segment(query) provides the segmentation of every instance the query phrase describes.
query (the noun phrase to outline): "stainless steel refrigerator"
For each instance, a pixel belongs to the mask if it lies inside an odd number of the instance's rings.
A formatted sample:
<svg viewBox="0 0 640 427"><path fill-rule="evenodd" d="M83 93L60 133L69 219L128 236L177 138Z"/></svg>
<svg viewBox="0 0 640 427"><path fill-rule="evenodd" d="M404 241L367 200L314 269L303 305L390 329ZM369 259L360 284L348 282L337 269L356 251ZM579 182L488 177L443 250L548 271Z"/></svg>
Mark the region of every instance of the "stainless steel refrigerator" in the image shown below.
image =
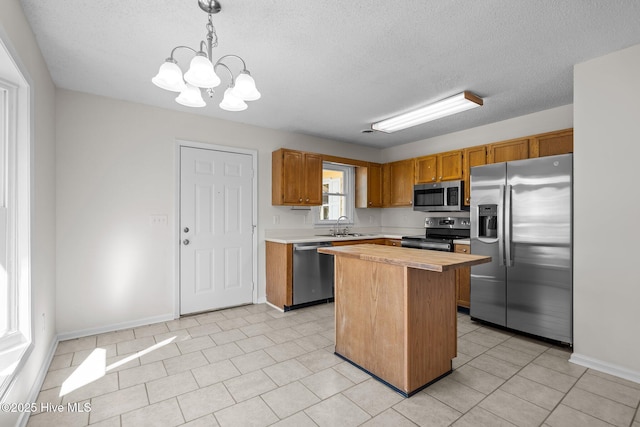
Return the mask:
<svg viewBox="0 0 640 427"><path fill-rule="evenodd" d="M471 254L492 256L492 262L472 267L470 313L471 317L520 331L570 344L573 342L572 325L573 296L572 287L572 153L475 167L471 168Z"/></svg>

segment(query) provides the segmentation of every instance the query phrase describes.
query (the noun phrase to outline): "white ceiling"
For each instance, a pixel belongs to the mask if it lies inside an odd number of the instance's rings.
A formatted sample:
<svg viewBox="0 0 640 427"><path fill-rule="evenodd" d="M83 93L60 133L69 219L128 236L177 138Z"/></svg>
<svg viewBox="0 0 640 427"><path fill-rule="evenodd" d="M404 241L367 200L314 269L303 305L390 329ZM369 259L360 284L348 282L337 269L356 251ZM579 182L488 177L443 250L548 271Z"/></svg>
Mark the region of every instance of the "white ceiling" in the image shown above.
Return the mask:
<svg viewBox="0 0 640 427"><path fill-rule="evenodd" d="M20 0L57 87L282 130L308 134L382 148L415 141L572 103L573 99L573 65L630 46L640 43L640 1L634 0L454 0L402 0L397 2L374 0L220 0L223 10L212 18L220 41L213 58L232 53L243 57L263 96L243 112L226 112L217 107L229 76L221 75L223 83L205 108L193 109L174 103L175 93L164 91L150 82L173 47L184 44L196 49L206 34L207 15L199 8L197 0ZM370 123L463 91L470 90L485 100L483 107L392 134L362 132ZM184 51L175 56L185 72L191 55Z"/></svg>

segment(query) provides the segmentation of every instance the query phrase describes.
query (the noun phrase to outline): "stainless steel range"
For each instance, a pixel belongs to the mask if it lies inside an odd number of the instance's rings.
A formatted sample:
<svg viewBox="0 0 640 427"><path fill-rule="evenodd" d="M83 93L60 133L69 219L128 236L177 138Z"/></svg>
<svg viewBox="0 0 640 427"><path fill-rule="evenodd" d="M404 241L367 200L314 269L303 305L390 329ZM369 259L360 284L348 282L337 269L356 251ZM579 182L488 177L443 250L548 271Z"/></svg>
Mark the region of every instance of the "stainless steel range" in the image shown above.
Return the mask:
<svg viewBox="0 0 640 427"><path fill-rule="evenodd" d="M470 218L448 217L427 217L425 220L425 234L418 236L403 236L401 242L402 247L451 252L454 250L453 240L470 238Z"/></svg>

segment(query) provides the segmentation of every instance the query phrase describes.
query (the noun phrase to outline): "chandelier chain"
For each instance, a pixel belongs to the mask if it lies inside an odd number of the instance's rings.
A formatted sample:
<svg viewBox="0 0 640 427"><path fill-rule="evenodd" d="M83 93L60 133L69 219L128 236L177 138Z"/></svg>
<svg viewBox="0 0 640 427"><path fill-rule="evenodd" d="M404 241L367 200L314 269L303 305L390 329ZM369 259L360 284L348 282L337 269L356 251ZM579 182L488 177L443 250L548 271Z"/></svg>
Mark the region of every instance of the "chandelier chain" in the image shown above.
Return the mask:
<svg viewBox="0 0 640 427"><path fill-rule="evenodd" d="M217 47L218 45L218 37L214 25L213 27L212 19L212 15L208 13L208 22L206 26L207 30L207 38L210 46L213 47Z"/></svg>

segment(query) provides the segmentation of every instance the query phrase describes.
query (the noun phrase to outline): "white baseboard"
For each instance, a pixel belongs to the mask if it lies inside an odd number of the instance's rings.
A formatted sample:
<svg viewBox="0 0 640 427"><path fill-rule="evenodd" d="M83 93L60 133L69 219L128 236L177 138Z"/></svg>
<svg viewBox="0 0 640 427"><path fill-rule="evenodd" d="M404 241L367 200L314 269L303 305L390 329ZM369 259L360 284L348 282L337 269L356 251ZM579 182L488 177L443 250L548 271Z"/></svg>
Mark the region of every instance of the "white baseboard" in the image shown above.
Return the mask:
<svg viewBox="0 0 640 427"><path fill-rule="evenodd" d="M103 326L95 328L91 328L75 331L59 333L58 336L58 341L61 341L78 338L115 331L143 326L151 324L173 320L175 319L174 313L169 313L162 315L125 322Z"/></svg>
<svg viewBox="0 0 640 427"><path fill-rule="evenodd" d="M39 370L35 380L29 393L29 395L25 402L36 402L50 365L54 356L59 341L57 337L54 338L46 356ZM29 418L30 412L23 412L18 420L17 426L22 427L26 426Z"/></svg>
<svg viewBox="0 0 640 427"><path fill-rule="evenodd" d="M640 383L640 372L635 371L613 364L579 354L573 353L570 358L569 361L576 364L592 369L612 375L634 382Z"/></svg>

